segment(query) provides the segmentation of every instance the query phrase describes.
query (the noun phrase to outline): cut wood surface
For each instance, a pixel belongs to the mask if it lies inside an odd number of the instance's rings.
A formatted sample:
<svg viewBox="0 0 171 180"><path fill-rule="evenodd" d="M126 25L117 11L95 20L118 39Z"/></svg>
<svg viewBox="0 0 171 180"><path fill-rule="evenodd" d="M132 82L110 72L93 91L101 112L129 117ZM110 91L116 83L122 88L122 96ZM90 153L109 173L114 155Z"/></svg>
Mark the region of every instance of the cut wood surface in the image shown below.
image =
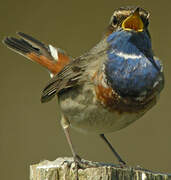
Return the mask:
<svg viewBox="0 0 171 180"><path fill-rule="evenodd" d="M110 164L95 162L88 161L86 160L81 160L84 162L90 164L92 164L92 167L81 169L78 170L78 174L79 180L171 180L171 174L167 174L154 172L138 167L133 168L128 166L122 167L119 165ZM46 160L39 163L40 164L35 164L30 166L30 180L76 180L77 175L76 170L76 166L72 158L64 157L66 158L58 158L54 161L50 161Z"/></svg>

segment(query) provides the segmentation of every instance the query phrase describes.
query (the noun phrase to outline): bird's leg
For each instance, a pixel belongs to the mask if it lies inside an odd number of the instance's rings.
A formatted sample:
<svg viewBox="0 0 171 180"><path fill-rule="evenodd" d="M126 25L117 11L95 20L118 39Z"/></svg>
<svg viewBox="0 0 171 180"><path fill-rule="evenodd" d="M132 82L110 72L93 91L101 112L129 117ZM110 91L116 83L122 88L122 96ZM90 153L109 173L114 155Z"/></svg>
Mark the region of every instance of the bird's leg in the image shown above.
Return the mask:
<svg viewBox="0 0 171 180"><path fill-rule="evenodd" d="M103 135L105 134L100 134L100 136L108 146L110 149L114 154L118 160L122 165L126 165L126 163L122 160L120 156L112 146L105 136Z"/></svg>
<svg viewBox="0 0 171 180"><path fill-rule="evenodd" d="M66 117L62 114L61 120L61 124L64 130L65 135L68 143L70 147L74 160L74 162L76 163L77 175L78 178L78 169L81 168L83 169L92 167L96 167L100 166L96 163L89 161L82 160L76 153L73 146L69 133L69 130L70 124Z"/></svg>
<svg viewBox="0 0 171 180"><path fill-rule="evenodd" d="M63 128L66 138L72 153L74 160L74 161L76 165L76 178L77 180L79 179L78 176L78 170L80 166L81 160L81 158L77 155L75 151L70 137L69 130L70 124L68 120L67 120L63 114L61 116L61 124Z"/></svg>
<svg viewBox="0 0 171 180"><path fill-rule="evenodd" d="M69 122L64 115L62 115L61 120L61 124L63 128L66 138L70 148L75 162L81 162L81 158L77 155L74 149L72 141L70 137L69 131L70 123Z"/></svg>

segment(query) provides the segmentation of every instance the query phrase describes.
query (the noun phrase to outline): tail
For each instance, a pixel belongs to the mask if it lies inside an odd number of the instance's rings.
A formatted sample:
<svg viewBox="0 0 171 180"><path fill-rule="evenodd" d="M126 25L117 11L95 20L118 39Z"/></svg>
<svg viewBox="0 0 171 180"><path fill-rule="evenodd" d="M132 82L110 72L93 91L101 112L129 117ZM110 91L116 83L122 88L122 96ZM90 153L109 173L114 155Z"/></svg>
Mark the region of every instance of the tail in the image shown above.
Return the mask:
<svg viewBox="0 0 171 180"><path fill-rule="evenodd" d="M58 48L56 48L51 45L46 45L30 36L24 33L20 32L16 33L20 36L20 39L15 38L13 37L9 37L5 38L3 42L7 45L7 47L16 52L35 62L36 62L48 69L51 75L53 76L59 73L64 67L66 65L70 62L72 58L67 55L64 51Z"/></svg>

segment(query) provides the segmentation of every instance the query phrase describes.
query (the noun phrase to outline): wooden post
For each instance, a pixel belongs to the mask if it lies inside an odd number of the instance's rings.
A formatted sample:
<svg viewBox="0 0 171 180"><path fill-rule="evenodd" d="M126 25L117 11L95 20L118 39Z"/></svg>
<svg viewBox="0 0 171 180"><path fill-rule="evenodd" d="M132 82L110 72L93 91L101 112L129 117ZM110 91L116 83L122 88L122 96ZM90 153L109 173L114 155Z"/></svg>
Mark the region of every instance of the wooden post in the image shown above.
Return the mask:
<svg viewBox="0 0 171 180"><path fill-rule="evenodd" d="M78 174L79 180L171 180L171 174L155 173L149 170L146 170L142 168L123 167L119 167L119 165L106 164L102 163L97 163L84 160L82 161L86 162L91 163L95 166L90 168L80 169L78 170ZM73 163L73 158L59 158L54 161L50 161L46 160L38 164L32 165L30 167L30 180L76 180L76 167L74 161Z"/></svg>

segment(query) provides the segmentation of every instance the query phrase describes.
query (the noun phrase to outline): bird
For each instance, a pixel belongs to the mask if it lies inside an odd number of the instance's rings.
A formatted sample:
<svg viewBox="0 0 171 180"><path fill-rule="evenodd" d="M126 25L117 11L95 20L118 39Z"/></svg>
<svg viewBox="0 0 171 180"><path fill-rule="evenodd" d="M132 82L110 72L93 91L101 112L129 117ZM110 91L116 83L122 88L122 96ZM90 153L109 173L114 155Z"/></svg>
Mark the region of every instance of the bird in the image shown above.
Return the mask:
<svg viewBox="0 0 171 180"><path fill-rule="evenodd" d="M91 133L98 134L112 151L120 163L125 165L126 163L108 140L104 134L121 130L139 119L156 104L159 98L160 94L164 87L164 77L163 66L159 58L156 57L152 49L151 38L148 28L150 13L146 10L140 7L133 6L119 7L115 10L110 19L109 24L99 42L89 50L75 58L69 55L64 50L55 47L50 44L46 45L33 37L22 32L17 33L21 38L10 37L6 37L3 42L8 47L13 50L31 60L38 63L47 69L50 73L51 78L42 91L41 98L42 103L48 102L57 96L57 102L59 113L59 118L75 162L79 164L82 160L76 152L71 139L69 131L70 127L80 132Z"/></svg>

